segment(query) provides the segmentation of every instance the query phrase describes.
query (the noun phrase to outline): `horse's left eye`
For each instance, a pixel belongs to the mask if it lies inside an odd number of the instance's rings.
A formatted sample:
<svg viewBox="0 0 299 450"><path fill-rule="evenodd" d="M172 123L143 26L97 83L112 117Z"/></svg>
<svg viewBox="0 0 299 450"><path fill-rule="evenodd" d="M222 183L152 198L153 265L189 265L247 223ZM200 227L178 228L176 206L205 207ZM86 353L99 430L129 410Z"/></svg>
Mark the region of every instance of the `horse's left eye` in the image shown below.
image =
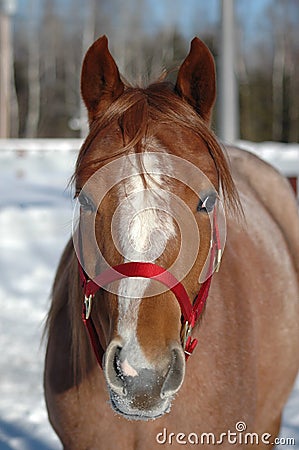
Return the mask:
<svg viewBox="0 0 299 450"><path fill-rule="evenodd" d="M78 194L78 199L82 210L85 211L93 212L95 211L95 207L93 202L92 201L85 193L81 191L79 195Z"/></svg>
<svg viewBox="0 0 299 450"><path fill-rule="evenodd" d="M209 194L204 198L199 200L198 206L197 207L197 211L201 212L205 212L209 213L213 211L216 201L216 194Z"/></svg>

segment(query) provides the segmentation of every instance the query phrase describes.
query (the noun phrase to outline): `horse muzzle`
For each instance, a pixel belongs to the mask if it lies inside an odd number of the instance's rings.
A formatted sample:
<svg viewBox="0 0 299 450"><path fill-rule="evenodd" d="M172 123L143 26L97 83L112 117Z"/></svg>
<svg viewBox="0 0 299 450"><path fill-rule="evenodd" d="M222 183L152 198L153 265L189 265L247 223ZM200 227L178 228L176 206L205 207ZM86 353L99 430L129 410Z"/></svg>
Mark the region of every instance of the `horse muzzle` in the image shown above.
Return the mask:
<svg viewBox="0 0 299 450"><path fill-rule="evenodd" d="M111 342L106 351L104 359L104 372L110 396L112 408L118 413L132 420L149 420L158 418L170 411L171 404L174 397L182 385L185 373L185 356L180 344L175 344L169 348L165 357L166 364L164 368L139 368L136 370L129 366L130 370L121 370L124 366L123 362L122 347L117 339Z"/></svg>

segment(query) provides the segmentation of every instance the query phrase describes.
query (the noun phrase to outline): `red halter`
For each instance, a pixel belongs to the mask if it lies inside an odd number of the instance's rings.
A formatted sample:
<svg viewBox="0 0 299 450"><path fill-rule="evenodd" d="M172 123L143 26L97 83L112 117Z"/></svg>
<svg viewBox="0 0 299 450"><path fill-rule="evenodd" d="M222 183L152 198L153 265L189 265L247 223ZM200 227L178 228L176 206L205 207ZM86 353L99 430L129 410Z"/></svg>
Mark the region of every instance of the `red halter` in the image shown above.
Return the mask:
<svg viewBox="0 0 299 450"><path fill-rule="evenodd" d="M216 215L214 212L213 217L213 227L214 237L211 249L210 261L207 280L203 282L193 305L182 283L175 278L170 272L154 263L144 262L130 262L110 267L96 277L92 280L88 278L79 260L79 273L84 295L82 310L82 319L86 327L95 355L100 366L102 367L102 359L104 352L99 340L94 323L90 314L93 300L97 291L112 282L129 277L138 277L152 279L157 281L163 284L171 290L175 296L180 306L182 314L182 319L181 340L185 355L187 361L199 341L191 338L191 333L204 308L208 296L212 278L214 259L217 258L216 271L218 271L221 258L221 252L219 232L216 220Z"/></svg>

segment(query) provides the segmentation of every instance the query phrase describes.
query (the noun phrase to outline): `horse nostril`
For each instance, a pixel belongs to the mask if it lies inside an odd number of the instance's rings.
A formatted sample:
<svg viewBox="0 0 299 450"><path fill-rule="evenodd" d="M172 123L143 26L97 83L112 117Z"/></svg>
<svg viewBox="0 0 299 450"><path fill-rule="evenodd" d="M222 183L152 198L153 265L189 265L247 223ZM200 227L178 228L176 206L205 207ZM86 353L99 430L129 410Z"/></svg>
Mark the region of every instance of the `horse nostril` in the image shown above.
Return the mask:
<svg viewBox="0 0 299 450"><path fill-rule="evenodd" d="M126 374L123 369L123 365L120 358L121 347L118 347L115 353L114 363L114 367L116 375L122 383L122 392L123 396L127 396L128 390L127 392L126 381Z"/></svg>
<svg viewBox="0 0 299 450"><path fill-rule="evenodd" d="M163 400L163 398L172 397L176 393L177 393L181 386L183 382L185 373L185 358L182 349L178 347L179 348L173 348L171 353L172 357L170 367L169 369L162 387L160 395Z"/></svg>
<svg viewBox="0 0 299 450"><path fill-rule="evenodd" d="M125 384L125 377L121 369L121 362L119 357L122 347L116 342L111 342L107 349L105 354L104 371L105 376L108 384L111 389L118 395L122 397L127 395L127 390Z"/></svg>

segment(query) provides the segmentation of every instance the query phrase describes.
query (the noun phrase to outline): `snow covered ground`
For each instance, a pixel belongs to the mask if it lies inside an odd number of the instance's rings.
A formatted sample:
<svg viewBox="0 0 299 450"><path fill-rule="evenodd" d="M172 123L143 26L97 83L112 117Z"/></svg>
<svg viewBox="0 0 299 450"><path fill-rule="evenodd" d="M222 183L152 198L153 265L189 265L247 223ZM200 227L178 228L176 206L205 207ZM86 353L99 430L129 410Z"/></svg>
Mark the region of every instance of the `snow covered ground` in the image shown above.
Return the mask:
<svg viewBox="0 0 299 450"><path fill-rule="evenodd" d="M48 307L48 299L55 269L61 252L71 232L72 206L72 193L66 187L73 170L76 153L66 148L65 151L46 150L46 143L43 151L33 150L29 152L23 151L21 146L19 151L2 151L0 143L0 311L0 450L55 450L61 447L48 422L43 396L42 378L44 349L41 339L45 315ZM285 411L281 437L295 437L296 445L280 445L280 449L299 449L299 378Z"/></svg>
<svg viewBox="0 0 299 450"><path fill-rule="evenodd" d="M0 329L0 449L35 450L57 449L61 448L48 422L43 397L42 379L44 347L41 342L44 319L48 305L48 300L55 269L61 252L70 234L72 214L72 201L70 191L65 189L73 168L75 154L71 152L25 152L0 154L0 265L0 306L1 310Z"/></svg>

